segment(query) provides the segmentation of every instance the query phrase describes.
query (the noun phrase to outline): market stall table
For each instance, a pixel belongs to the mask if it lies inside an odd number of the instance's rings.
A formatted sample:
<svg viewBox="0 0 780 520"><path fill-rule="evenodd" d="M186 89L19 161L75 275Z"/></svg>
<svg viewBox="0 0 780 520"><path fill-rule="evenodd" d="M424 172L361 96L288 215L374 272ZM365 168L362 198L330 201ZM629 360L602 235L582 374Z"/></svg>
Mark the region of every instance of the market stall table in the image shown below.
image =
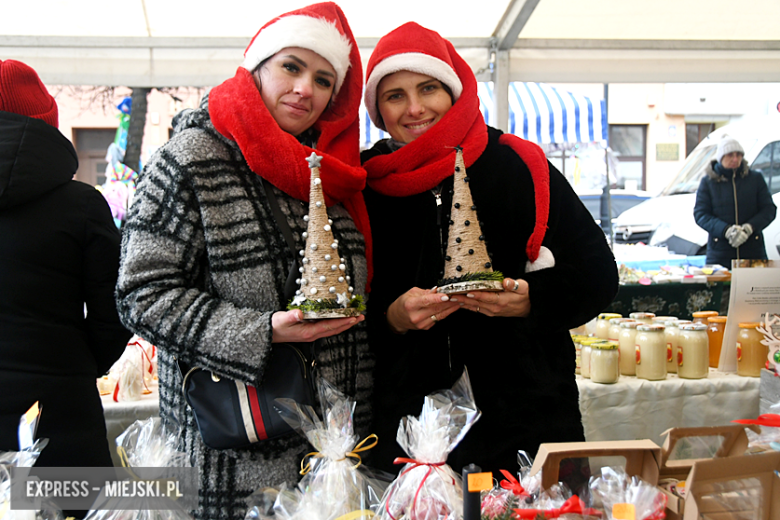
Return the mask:
<svg viewBox="0 0 780 520"><path fill-rule="evenodd" d="M617 384L599 384L576 375L580 396L580 406L586 441L596 441L649 439L658 444L663 445L662 433L671 427L689 427L725 425L736 419L755 418L759 415L759 378L745 377L722 373L710 368L709 377L704 379L679 379L676 374L669 374L666 380L650 381L621 375Z"/></svg>
<svg viewBox="0 0 780 520"><path fill-rule="evenodd" d="M123 466L117 454L115 439L137 420L142 420L159 415L159 389L156 381L150 386L151 394L142 395L140 400L115 402L110 394L101 396L107 430L107 435L112 458L115 466Z"/></svg>

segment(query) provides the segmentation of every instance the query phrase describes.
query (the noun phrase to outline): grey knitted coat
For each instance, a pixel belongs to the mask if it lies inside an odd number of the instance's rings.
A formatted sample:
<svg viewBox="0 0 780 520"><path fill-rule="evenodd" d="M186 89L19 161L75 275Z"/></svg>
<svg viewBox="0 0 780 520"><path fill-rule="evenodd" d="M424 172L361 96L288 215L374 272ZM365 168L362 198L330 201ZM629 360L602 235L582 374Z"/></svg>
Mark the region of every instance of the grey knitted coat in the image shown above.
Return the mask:
<svg viewBox="0 0 780 520"><path fill-rule="evenodd" d="M197 519L244 520L247 496L259 488L297 483L301 459L312 447L299 435L259 443L250 449L216 451L204 446L191 410L181 397L181 377L176 364L177 358L227 377L257 385L272 348L271 314L286 308L283 287L295 254L290 251L270 209L260 177L250 170L236 143L221 136L211 125L206 98L199 109L186 112L177 118L175 136L156 153L143 171L123 235L120 273L117 288L117 301L120 317L127 327L159 348L160 409L163 419L182 425L184 446L194 467L200 467L199 509L194 512ZM341 334L318 342L316 350L320 375L357 400L354 425L361 438L369 432L372 359L368 351L364 322ZM364 295L367 274L363 239L344 207L337 205L328 209L341 256L345 258L356 293ZM277 198L300 249L308 205L274 188Z"/></svg>

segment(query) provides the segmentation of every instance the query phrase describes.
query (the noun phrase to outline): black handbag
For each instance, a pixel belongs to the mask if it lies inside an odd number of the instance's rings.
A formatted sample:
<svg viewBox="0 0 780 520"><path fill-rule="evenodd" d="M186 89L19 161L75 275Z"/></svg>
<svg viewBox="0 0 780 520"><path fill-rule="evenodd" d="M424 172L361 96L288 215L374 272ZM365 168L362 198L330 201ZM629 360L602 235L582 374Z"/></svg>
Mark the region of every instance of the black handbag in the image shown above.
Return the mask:
<svg viewBox="0 0 780 520"><path fill-rule="evenodd" d="M302 405L315 405L314 377L315 360L314 343L275 343L272 347L261 384L257 387L235 380L217 375L201 367L189 367L179 360L179 368L183 378L182 391L185 399L192 409L201 435L206 446L215 449L229 449L246 447L259 441L277 438L292 433L294 429L281 417L281 410L275 402L277 398L292 399ZM295 252L292 233L269 183L263 180L267 196L276 220L284 235L289 247ZM285 286L285 296L289 299L295 290L297 263L294 259Z"/></svg>

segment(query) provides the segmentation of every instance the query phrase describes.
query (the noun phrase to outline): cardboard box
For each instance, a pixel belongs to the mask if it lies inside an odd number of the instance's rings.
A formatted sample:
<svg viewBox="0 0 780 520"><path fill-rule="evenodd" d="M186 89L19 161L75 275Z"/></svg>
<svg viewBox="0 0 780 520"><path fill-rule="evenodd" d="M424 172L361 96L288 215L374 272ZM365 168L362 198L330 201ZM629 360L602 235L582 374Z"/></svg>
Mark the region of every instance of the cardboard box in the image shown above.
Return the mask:
<svg viewBox="0 0 780 520"><path fill-rule="evenodd" d="M551 443L541 444L530 473L532 476L542 470L541 487L546 490L558 482L561 460L573 458L596 457L622 457L626 460L625 467L626 473L631 476L635 475L654 486L658 480L661 448L649 440L639 440L635 441L611 441L568 443Z"/></svg>
<svg viewBox="0 0 780 520"><path fill-rule="evenodd" d="M673 478L686 481L686 490L692 483L692 469L698 462L718 459L733 458L744 454L748 446L748 439L744 428L750 428L756 431L756 427L752 425L733 424L724 426L691 428L675 428L665 431L666 438L661 453L659 479ZM670 459L678 445L684 438L690 446L694 438L709 438L708 441L701 440L701 446L710 446L714 451L710 456L695 458ZM661 487L661 491L667 496L667 520L678 520L683 515L686 500Z"/></svg>
<svg viewBox="0 0 780 520"><path fill-rule="evenodd" d="M716 520L731 520L741 518L748 518L758 520L780 520L780 478L777 473L780 468L780 452L768 452L761 454L722 458L695 462L689 476L689 484L685 506L683 520L697 520L701 518ZM758 509L739 507L732 501L725 507L723 498L735 493L729 490L736 488L735 484L741 487L754 485L759 494L761 503Z"/></svg>

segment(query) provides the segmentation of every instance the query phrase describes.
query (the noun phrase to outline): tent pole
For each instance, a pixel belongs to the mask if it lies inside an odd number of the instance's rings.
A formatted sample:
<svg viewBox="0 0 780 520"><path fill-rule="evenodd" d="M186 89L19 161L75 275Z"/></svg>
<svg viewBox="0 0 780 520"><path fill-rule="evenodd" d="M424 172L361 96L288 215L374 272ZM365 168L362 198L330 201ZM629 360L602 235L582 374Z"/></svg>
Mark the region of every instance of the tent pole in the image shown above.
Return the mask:
<svg viewBox="0 0 780 520"><path fill-rule="evenodd" d="M496 127L505 132L509 132L509 122L508 97L509 75L509 50L497 50L495 53L495 64L492 75L493 87L494 94L493 98L494 104L494 113L496 117Z"/></svg>

